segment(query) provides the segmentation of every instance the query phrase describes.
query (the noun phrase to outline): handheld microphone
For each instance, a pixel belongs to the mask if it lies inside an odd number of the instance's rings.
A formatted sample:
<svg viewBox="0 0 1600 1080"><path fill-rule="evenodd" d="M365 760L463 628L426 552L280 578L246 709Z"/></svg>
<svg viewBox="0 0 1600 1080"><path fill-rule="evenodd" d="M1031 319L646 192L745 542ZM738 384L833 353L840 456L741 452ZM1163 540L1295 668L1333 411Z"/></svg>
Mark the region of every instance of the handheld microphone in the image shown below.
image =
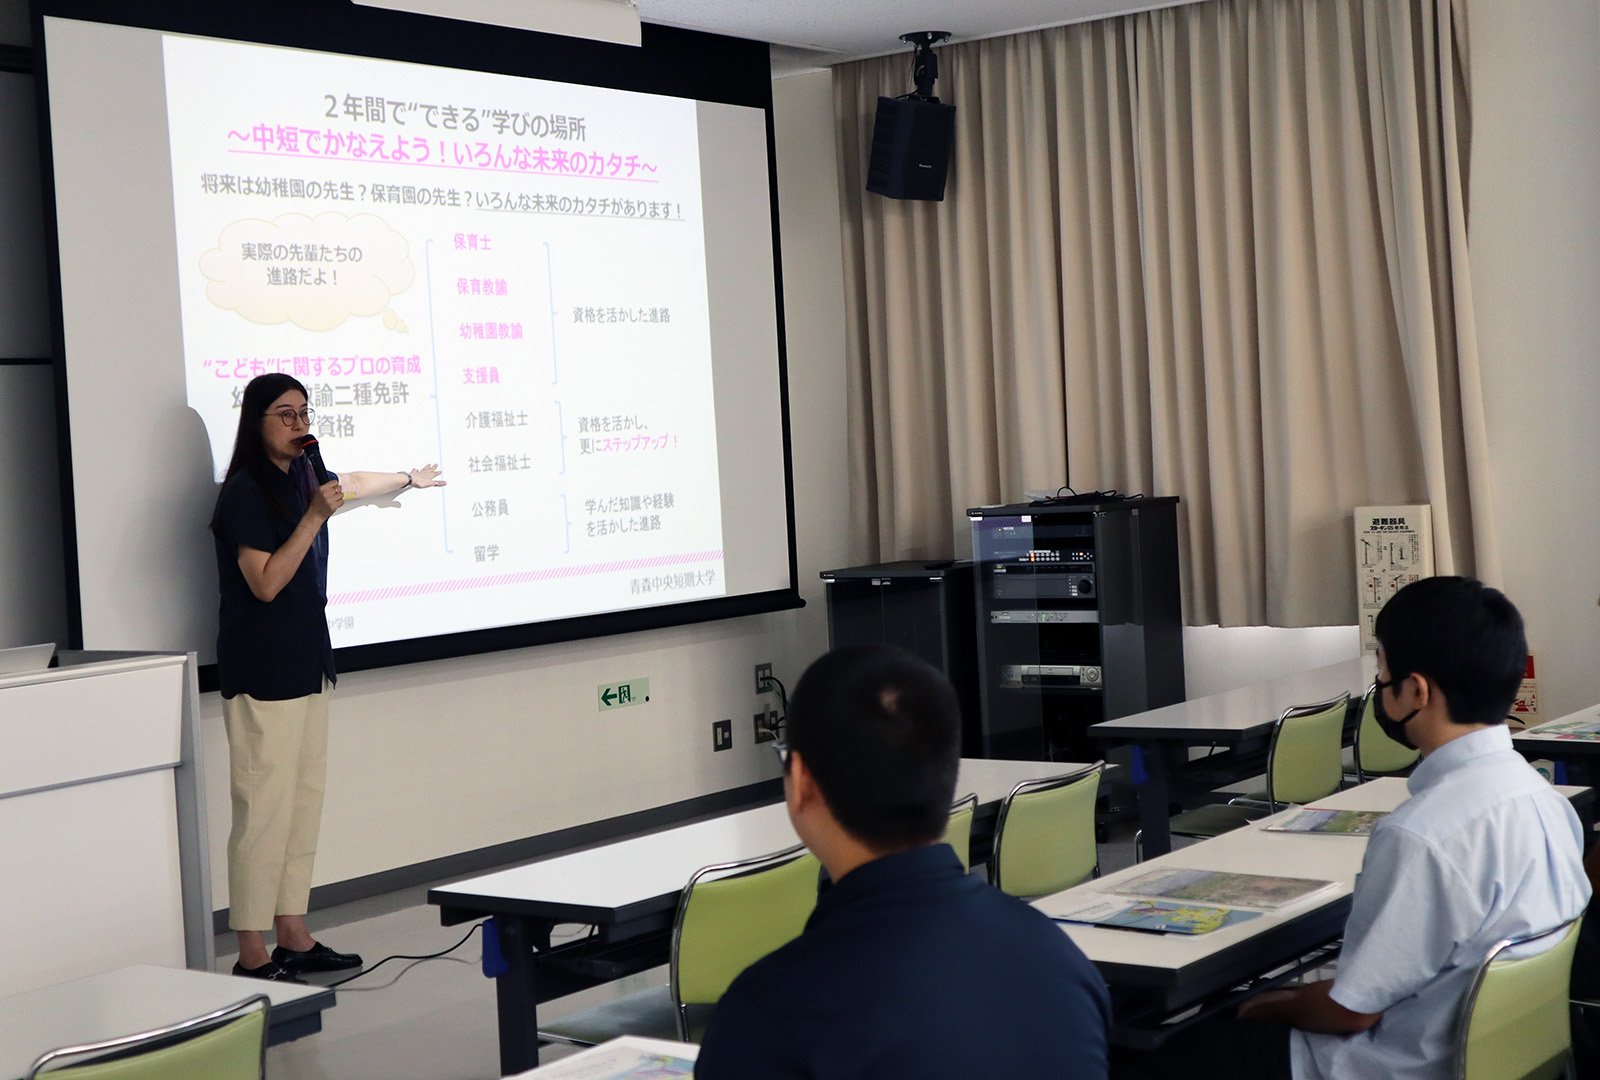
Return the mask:
<svg viewBox="0 0 1600 1080"><path fill-rule="evenodd" d="M309 432L295 440L302 449L306 458L312 469L319 487L329 482L331 477L322 459L317 438Z"/></svg>

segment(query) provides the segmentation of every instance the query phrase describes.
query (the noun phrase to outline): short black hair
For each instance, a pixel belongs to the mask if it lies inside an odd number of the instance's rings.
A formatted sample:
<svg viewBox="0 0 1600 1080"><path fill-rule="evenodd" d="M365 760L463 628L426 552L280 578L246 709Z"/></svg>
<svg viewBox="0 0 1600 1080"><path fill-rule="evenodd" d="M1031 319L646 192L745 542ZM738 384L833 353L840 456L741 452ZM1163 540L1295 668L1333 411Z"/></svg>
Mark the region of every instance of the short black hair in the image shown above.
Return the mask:
<svg viewBox="0 0 1600 1080"><path fill-rule="evenodd" d="M801 755L835 818L852 836L878 851L896 850L937 841L946 831L959 765L961 716L955 692L942 674L914 655L885 645L838 648L812 663L796 685L784 727L788 746Z"/></svg>
<svg viewBox="0 0 1600 1080"><path fill-rule="evenodd" d="M1516 697L1525 669L1527 650L1522 616L1502 592L1467 577L1439 576L1420 580L1402 588L1387 602L1377 617L1373 632L1383 648L1391 679L1400 679L1414 673L1425 676L1442 690L1451 720L1463 724L1502 722Z"/></svg>

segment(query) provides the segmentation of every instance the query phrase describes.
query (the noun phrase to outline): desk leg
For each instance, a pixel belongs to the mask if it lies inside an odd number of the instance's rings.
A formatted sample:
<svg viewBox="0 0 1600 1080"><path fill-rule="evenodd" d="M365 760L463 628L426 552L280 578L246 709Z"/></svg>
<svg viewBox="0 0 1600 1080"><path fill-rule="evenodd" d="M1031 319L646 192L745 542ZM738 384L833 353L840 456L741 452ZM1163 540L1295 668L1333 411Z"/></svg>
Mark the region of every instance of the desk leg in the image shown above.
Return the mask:
<svg viewBox="0 0 1600 1080"><path fill-rule="evenodd" d="M537 1067L539 1063L539 1042L537 1034L537 1001L530 925L520 917L498 916L501 949L508 968L496 980L501 1075L511 1075Z"/></svg>
<svg viewBox="0 0 1600 1080"><path fill-rule="evenodd" d="M1149 742L1140 744L1147 777L1145 784L1138 789L1138 796L1143 855L1148 858L1166 854L1171 850L1170 826L1171 777L1174 770L1172 744L1164 742Z"/></svg>

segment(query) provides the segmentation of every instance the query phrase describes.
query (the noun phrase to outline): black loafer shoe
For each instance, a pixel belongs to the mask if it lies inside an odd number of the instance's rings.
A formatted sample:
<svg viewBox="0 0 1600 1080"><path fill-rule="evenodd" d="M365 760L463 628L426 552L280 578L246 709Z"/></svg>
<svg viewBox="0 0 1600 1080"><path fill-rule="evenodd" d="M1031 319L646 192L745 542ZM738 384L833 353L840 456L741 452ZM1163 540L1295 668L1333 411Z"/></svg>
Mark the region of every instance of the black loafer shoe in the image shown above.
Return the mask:
<svg viewBox="0 0 1600 1080"><path fill-rule="evenodd" d="M270 961L266 964L249 970L237 962L233 967L231 973L236 976L288 983L306 985L303 981L278 963Z"/></svg>
<svg viewBox="0 0 1600 1080"><path fill-rule="evenodd" d="M300 951L291 950L280 946L273 949L271 956L273 962L292 974L335 971L361 967L364 963L358 954L339 953L320 943L314 943L311 949Z"/></svg>

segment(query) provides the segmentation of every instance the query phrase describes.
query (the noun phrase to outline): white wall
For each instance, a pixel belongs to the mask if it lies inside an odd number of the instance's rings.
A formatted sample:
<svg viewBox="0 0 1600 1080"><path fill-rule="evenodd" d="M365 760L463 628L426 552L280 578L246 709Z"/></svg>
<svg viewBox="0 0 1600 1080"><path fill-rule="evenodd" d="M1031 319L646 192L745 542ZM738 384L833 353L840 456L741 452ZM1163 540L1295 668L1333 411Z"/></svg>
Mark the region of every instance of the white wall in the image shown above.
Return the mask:
<svg viewBox="0 0 1600 1080"><path fill-rule="evenodd" d="M820 72L776 80L773 85L775 139L777 155L791 437L796 479L796 536L799 554L801 592L811 607L794 646L797 657L813 658L826 650L825 593L818 576L821 570L851 565L847 544L848 486L843 259L830 72Z"/></svg>
<svg viewBox="0 0 1600 1080"><path fill-rule="evenodd" d="M1256 627L1223 627L1214 626L1184 627L1183 640L1187 697L1197 698L1348 660L1360 655L1358 626L1341 626L1298 628Z"/></svg>
<svg viewBox="0 0 1600 1080"><path fill-rule="evenodd" d="M1495 492L1494 511L1505 567L1503 587L1524 612L1537 662L1543 716L1561 716L1599 701L1600 591L1600 3L1595 0L1468 0L1473 128L1469 240Z"/></svg>

